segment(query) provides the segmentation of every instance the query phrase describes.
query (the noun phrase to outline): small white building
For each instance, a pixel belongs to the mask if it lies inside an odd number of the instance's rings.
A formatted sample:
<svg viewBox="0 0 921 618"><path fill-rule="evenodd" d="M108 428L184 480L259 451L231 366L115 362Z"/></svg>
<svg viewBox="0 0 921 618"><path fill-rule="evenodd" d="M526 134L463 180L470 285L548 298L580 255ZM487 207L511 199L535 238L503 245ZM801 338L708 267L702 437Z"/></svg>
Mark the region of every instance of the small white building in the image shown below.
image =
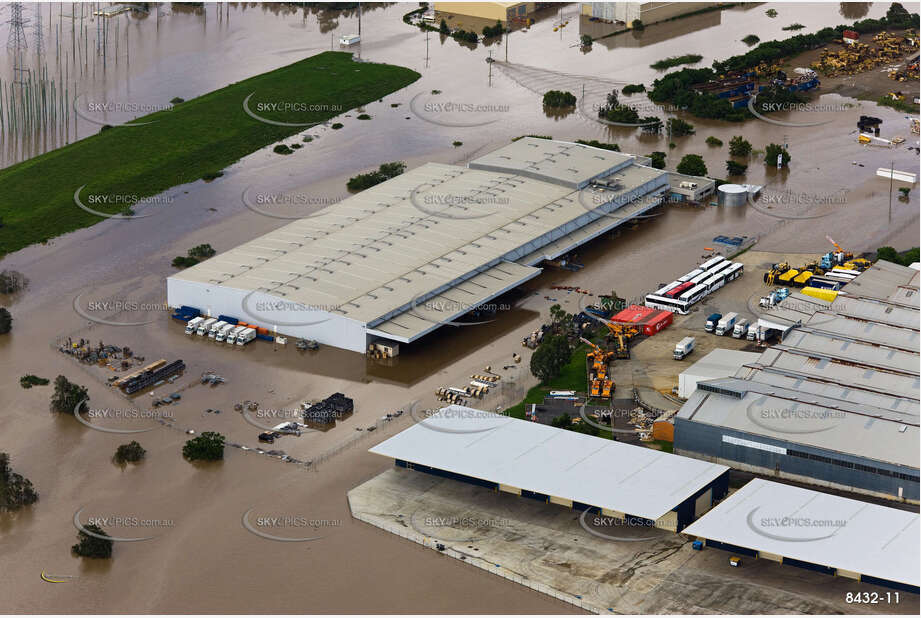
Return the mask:
<svg viewBox="0 0 921 618"><path fill-rule="evenodd" d="M762 354L758 353L719 348L710 352L679 375L678 397L686 399L696 390L698 382L711 379L732 377L743 365L757 361Z"/></svg>
<svg viewBox="0 0 921 618"><path fill-rule="evenodd" d="M339 43L343 46L350 46L359 43L361 39L360 35L354 34L346 34L340 36Z"/></svg>

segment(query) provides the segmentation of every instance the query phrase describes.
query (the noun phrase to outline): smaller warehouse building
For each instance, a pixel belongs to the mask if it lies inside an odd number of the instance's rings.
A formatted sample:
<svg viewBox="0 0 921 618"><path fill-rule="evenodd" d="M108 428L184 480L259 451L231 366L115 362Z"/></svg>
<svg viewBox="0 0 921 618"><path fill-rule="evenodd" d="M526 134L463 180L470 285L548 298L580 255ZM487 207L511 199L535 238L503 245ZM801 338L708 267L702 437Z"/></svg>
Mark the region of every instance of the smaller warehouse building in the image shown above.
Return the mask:
<svg viewBox="0 0 921 618"><path fill-rule="evenodd" d="M670 190L669 200L673 202L680 202L701 203L706 201L715 193L715 181L709 178L669 172L669 178Z"/></svg>
<svg viewBox="0 0 921 618"><path fill-rule="evenodd" d="M704 539L707 546L726 550L736 555L765 559L788 565L915 593L919 593L919 514L755 478L684 530L684 534Z"/></svg>
<svg viewBox="0 0 921 618"><path fill-rule="evenodd" d="M793 294L759 319L760 327L780 331L781 340L731 376L699 381L675 418L675 453L729 465L740 470L916 504L919 500L919 332L919 271L886 262L878 262L851 281L833 302Z"/></svg>
<svg viewBox="0 0 921 618"><path fill-rule="evenodd" d="M632 27L634 20L640 20L643 24L647 25L718 6L721 3L711 2L650 2L646 3L636 2L594 2L590 3L582 3L582 14L588 16L609 21L625 23L628 27Z"/></svg>
<svg viewBox="0 0 921 618"><path fill-rule="evenodd" d="M434 2L434 8L435 12L460 15L505 23L516 20L523 20L547 3L523 2Z"/></svg>
<svg viewBox="0 0 921 618"><path fill-rule="evenodd" d="M687 369L679 374L678 396L686 400L696 390L698 382L711 379L731 377L745 365L756 362L761 355L760 353L740 351L720 348L712 351L693 364Z"/></svg>
<svg viewBox="0 0 921 618"><path fill-rule="evenodd" d="M393 458L397 466L582 511L589 511L623 520L645 520L649 526L678 532L707 511L728 492L729 469L725 466L677 456L672 454L452 404L371 449L373 453Z"/></svg>

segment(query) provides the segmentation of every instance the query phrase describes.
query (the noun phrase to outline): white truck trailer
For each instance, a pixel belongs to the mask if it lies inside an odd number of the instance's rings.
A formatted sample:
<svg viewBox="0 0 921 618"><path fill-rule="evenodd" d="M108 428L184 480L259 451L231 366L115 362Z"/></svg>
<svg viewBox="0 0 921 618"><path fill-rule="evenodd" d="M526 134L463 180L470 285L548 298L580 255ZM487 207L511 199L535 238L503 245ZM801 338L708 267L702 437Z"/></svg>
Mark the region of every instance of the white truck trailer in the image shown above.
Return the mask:
<svg viewBox="0 0 921 618"><path fill-rule="evenodd" d="M188 321L185 330L185 334L190 335L196 332L199 325L205 321L205 317L198 316Z"/></svg>
<svg viewBox="0 0 921 618"><path fill-rule="evenodd" d="M217 318L208 318L201 323L200 323L196 332L200 336L205 336L210 330L211 326L217 322Z"/></svg>
<svg viewBox="0 0 921 618"><path fill-rule="evenodd" d="M694 349L696 341L696 337L686 337L676 344L674 351L674 360L682 360L688 356Z"/></svg>
<svg viewBox="0 0 921 618"><path fill-rule="evenodd" d="M213 339L216 338L217 333L228 323L225 321L221 320L214 323L210 328L207 334L208 337Z"/></svg>
<svg viewBox="0 0 921 618"><path fill-rule="evenodd" d="M226 323L216 334L214 339L218 342L224 342L228 335L237 325Z"/></svg>
<svg viewBox="0 0 921 618"><path fill-rule="evenodd" d="M237 334L235 341L236 345L242 346L256 338L256 329L248 327Z"/></svg>
<svg viewBox="0 0 921 618"><path fill-rule="evenodd" d="M244 331L247 328L243 326L236 326L227 334L225 342L229 344L234 344L238 335Z"/></svg>
<svg viewBox="0 0 921 618"><path fill-rule="evenodd" d="M732 337L739 339L746 337L749 325L748 320L744 318L739 318L741 319L737 320L733 328Z"/></svg>
<svg viewBox="0 0 921 618"><path fill-rule="evenodd" d="M727 314L718 321L715 331L716 335L720 336L731 333L738 318L738 313L732 312Z"/></svg>

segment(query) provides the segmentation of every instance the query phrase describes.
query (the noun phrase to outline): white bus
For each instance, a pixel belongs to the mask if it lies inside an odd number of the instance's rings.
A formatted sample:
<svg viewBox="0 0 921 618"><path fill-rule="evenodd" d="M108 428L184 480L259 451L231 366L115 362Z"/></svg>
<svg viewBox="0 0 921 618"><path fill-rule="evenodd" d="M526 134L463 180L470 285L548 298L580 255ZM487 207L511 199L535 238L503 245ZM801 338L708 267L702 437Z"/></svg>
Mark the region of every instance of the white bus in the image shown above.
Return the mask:
<svg viewBox="0 0 921 618"><path fill-rule="evenodd" d="M743 274L744 270L744 264L740 263L733 263L729 268L725 270L726 280L727 283L739 277Z"/></svg>
<svg viewBox="0 0 921 618"><path fill-rule="evenodd" d="M688 304L688 306L692 305L698 302L709 293L709 289L706 285L700 284L682 294L679 299L680 302L684 302Z"/></svg>
<svg viewBox="0 0 921 618"><path fill-rule="evenodd" d="M717 256L705 262L698 267L703 270L709 270L723 262L729 261L725 257L721 256Z"/></svg>
<svg viewBox="0 0 921 618"><path fill-rule="evenodd" d="M670 298L653 294L650 294L645 297L645 306L656 309L664 310L685 315L689 312L690 303L679 299Z"/></svg>
<svg viewBox="0 0 921 618"><path fill-rule="evenodd" d="M702 269L696 269L684 275L677 280L681 282L686 282L703 273L707 272Z"/></svg>
<svg viewBox="0 0 921 618"><path fill-rule="evenodd" d="M656 295L663 295L670 290L682 284L684 282L676 280L660 288L651 294Z"/></svg>

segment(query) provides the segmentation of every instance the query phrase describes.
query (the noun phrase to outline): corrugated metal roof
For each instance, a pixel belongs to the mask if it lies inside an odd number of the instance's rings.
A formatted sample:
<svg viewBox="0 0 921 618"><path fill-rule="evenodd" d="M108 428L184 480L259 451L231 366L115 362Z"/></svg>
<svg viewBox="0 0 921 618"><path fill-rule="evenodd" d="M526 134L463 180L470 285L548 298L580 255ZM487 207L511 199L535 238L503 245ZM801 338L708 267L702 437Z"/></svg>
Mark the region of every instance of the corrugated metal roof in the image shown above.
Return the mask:
<svg viewBox="0 0 921 618"><path fill-rule="evenodd" d="M589 165L578 173L586 179L602 168L624 162L619 188L606 194L615 204L596 203L587 195L561 183L529 179L512 172L491 172L433 163L426 164L338 203L314 216L296 221L181 272L172 278L222 285L247 291L257 290L291 303L338 314L368 324L392 318L411 308L415 302L443 292L505 261L519 261L523 255L574 233L584 233L593 220L606 226L619 220L606 214L617 208L636 208L635 194L644 192L647 182L667 184L666 172L633 165L633 159L618 153L537 139L543 147L568 153L568 165ZM521 163L513 160L508 167L514 171Z"/></svg>
<svg viewBox="0 0 921 618"><path fill-rule="evenodd" d="M481 306L497 296L524 283L541 273L540 269L507 262L502 263L430 299L417 303L409 310L368 330L370 334L408 343L428 333L442 325Z"/></svg>
<svg viewBox="0 0 921 618"><path fill-rule="evenodd" d="M783 398L791 393L776 389L778 396L757 392L765 386L746 380L739 380L742 384L733 383L731 378L698 383L698 387L678 413L679 417L696 422L771 438L793 444L800 444L917 469L919 465L919 443L921 439L917 419L910 425L903 421L874 417L869 409L858 413L852 410L830 408L822 405L822 397L799 394L795 399ZM743 389L746 394L740 399L702 390L701 384Z"/></svg>
<svg viewBox="0 0 921 618"><path fill-rule="evenodd" d="M448 406L435 414L374 447L369 452L505 485L655 520L661 517L726 471L727 467L658 451L459 406Z"/></svg>
<svg viewBox="0 0 921 618"><path fill-rule="evenodd" d="M635 162L634 157L621 153L574 143L528 137L524 137L470 162L469 168L491 171L513 172L533 179L560 184L574 188L583 188L592 179L631 165Z"/></svg>
<svg viewBox="0 0 921 618"><path fill-rule="evenodd" d="M919 514L759 479L753 479L683 531L687 534L798 560L915 586L919 585Z"/></svg>

